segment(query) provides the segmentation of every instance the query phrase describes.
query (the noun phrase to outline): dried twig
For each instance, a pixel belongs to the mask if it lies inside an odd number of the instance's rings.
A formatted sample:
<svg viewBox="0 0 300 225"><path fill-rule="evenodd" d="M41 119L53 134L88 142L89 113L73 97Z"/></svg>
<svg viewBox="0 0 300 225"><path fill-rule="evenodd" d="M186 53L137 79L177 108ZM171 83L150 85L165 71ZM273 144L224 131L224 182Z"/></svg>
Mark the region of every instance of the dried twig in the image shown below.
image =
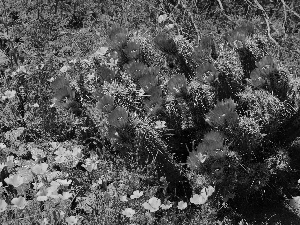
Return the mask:
<svg viewBox="0 0 300 225"><path fill-rule="evenodd" d="M291 12L296 16L299 18L300 18L300 15L289 7L285 2L286 1L282 0L281 1L285 9L287 9Z"/></svg>
<svg viewBox="0 0 300 225"><path fill-rule="evenodd" d="M269 18L265 10L260 3L256 0L254 0L255 3L259 10L260 9L264 14L264 18L266 22L267 26L267 28L268 36L273 43L278 47L280 48L281 47L277 42L271 35L271 30L269 20Z"/></svg>

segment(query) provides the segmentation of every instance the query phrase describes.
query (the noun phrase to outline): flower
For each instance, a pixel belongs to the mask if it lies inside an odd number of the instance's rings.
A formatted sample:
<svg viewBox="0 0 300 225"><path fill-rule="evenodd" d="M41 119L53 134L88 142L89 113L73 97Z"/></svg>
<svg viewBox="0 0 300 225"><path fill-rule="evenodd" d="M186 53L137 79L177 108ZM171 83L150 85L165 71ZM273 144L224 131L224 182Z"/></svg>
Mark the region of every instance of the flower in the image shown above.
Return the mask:
<svg viewBox="0 0 300 225"><path fill-rule="evenodd" d="M125 202L129 201L127 199L127 197L128 196L124 195L120 197L120 201Z"/></svg>
<svg viewBox="0 0 300 225"><path fill-rule="evenodd" d="M66 65L64 65L60 70L61 73L63 73L67 72L70 68L70 66Z"/></svg>
<svg viewBox="0 0 300 225"><path fill-rule="evenodd" d="M0 199L0 212L4 212L5 211L7 207L7 203L4 201L6 200Z"/></svg>
<svg viewBox="0 0 300 225"><path fill-rule="evenodd" d="M186 208L187 207L187 203L182 201L178 202L178 204L177 208L180 210L182 210Z"/></svg>
<svg viewBox="0 0 300 225"><path fill-rule="evenodd" d="M210 197L213 193L215 190L215 188L211 186L210 185L207 189L206 187L201 190L201 193L206 193L207 197Z"/></svg>
<svg viewBox="0 0 300 225"><path fill-rule="evenodd" d="M8 184L10 184L14 186L14 187L18 187L24 183L23 177L20 177L22 176L15 174L17 175L10 175L9 178L5 178L4 181Z"/></svg>
<svg viewBox="0 0 300 225"><path fill-rule="evenodd" d="M156 86L157 82L158 82L157 78L154 74L148 75L150 74L147 74L143 76L139 79L139 83L142 89L146 92L148 92L152 87Z"/></svg>
<svg viewBox="0 0 300 225"><path fill-rule="evenodd" d="M91 170L95 170L97 169L97 165L98 161L93 160L89 158L85 160L85 164L81 165L89 172L93 171Z"/></svg>
<svg viewBox="0 0 300 225"><path fill-rule="evenodd" d="M69 186L71 184L72 180L65 180L67 179L64 180L58 179L55 181L61 185L65 186Z"/></svg>
<svg viewBox="0 0 300 225"><path fill-rule="evenodd" d="M128 114L125 109L125 108L118 106L109 114L108 119L109 124L114 127L120 128L124 126L127 123L128 119Z"/></svg>
<svg viewBox="0 0 300 225"><path fill-rule="evenodd" d="M4 92L4 96L2 96L3 101L4 100L7 99L11 99L15 97L16 93L16 91L14 90L10 91L8 90Z"/></svg>
<svg viewBox="0 0 300 225"><path fill-rule="evenodd" d="M129 197L132 199L133 199L141 197L143 194L142 190L141 192L137 190L132 193L134 194Z"/></svg>
<svg viewBox="0 0 300 225"><path fill-rule="evenodd" d="M167 18L167 14L163 14L159 16L158 19L158 23L160 23L164 22Z"/></svg>
<svg viewBox="0 0 300 225"><path fill-rule="evenodd" d="M107 47L100 47L99 50L97 50L94 54L96 57L97 55L104 56L106 54L109 48Z"/></svg>
<svg viewBox="0 0 300 225"><path fill-rule="evenodd" d="M126 209L122 211L122 214L127 217L131 218L135 213L135 210L134 210L130 208L126 208Z"/></svg>
<svg viewBox="0 0 300 225"><path fill-rule="evenodd" d="M186 78L182 75L177 75L173 77L168 81L167 86L169 93L171 93L173 95L178 95L183 92L186 92L187 83Z"/></svg>
<svg viewBox="0 0 300 225"><path fill-rule="evenodd" d="M48 218L44 218L41 223L42 225L46 225L49 224L49 219Z"/></svg>
<svg viewBox="0 0 300 225"><path fill-rule="evenodd" d="M73 194L69 192L63 192L62 196L60 193L59 196L60 198L64 200L66 200L72 197Z"/></svg>
<svg viewBox="0 0 300 225"><path fill-rule="evenodd" d="M66 222L70 225L77 224L78 220L79 219L75 216L71 216L66 218Z"/></svg>
<svg viewBox="0 0 300 225"><path fill-rule="evenodd" d="M166 204L161 204L161 206L160 207L165 210L171 208L172 206L171 202L168 201Z"/></svg>
<svg viewBox="0 0 300 225"><path fill-rule="evenodd" d="M21 196L18 198L14 198L11 200L11 204L12 203L14 207L16 207L20 209L24 209L27 203L25 198Z"/></svg>
<svg viewBox="0 0 300 225"><path fill-rule="evenodd" d="M148 200L149 201L142 204L144 208L150 210L150 212L154 212L158 210L159 210L159 208L161 204L161 200L155 197L152 197L152 198Z"/></svg>
<svg viewBox="0 0 300 225"><path fill-rule="evenodd" d="M227 124L232 125L236 123L238 119L238 115L235 110L236 106L236 103L231 99L225 99L222 101L217 103L214 109L212 110L207 114L206 113L206 117L205 121L210 125L214 127L216 127L223 126Z"/></svg>
<svg viewBox="0 0 300 225"><path fill-rule="evenodd" d="M3 149L7 147L4 143L0 143L0 149Z"/></svg>
<svg viewBox="0 0 300 225"><path fill-rule="evenodd" d="M192 198L190 198L190 202L197 205L202 204L203 204L207 201L207 197L203 195L194 194Z"/></svg>
<svg viewBox="0 0 300 225"><path fill-rule="evenodd" d="M134 42L128 42L127 45L123 50L126 55L130 60L135 59L137 58L140 52L140 45Z"/></svg>
<svg viewBox="0 0 300 225"><path fill-rule="evenodd" d="M155 127L153 128L157 129L161 129L166 128L166 124L165 126L166 122L164 121L156 121L155 123Z"/></svg>
<svg viewBox="0 0 300 225"><path fill-rule="evenodd" d="M46 163L40 163L42 164L37 164L31 168L31 169L33 173L41 175L46 173L46 172L48 168L48 164Z"/></svg>
<svg viewBox="0 0 300 225"><path fill-rule="evenodd" d="M108 113L112 111L114 107L114 97L112 97L108 95L104 95L97 103L97 108L101 110L102 112L107 113Z"/></svg>
<svg viewBox="0 0 300 225"><path fill-rule="evenodd" d="M9 167L13 167L14 163L14 156L8 156L7 159L6 165Z"/></svg>

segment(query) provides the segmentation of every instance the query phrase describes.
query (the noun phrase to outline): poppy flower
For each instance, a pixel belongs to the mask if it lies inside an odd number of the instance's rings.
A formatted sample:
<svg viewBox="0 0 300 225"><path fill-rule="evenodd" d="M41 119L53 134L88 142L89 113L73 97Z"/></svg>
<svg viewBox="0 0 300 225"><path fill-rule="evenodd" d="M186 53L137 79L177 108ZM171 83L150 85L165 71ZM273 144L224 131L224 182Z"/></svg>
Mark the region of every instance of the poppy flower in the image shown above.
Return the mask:
<svg viewBox="0 0 300 225"><path fill-rule="evenodd" d="M208 197L209 197L215 192L215 188L212 186L207 186L209 187L205 187L201 190L201 194L203 194L204 196L204 194Z"/></svg>
<svg viewBox="0 0 300 225"><path fill-rule="evenodd" d="M58 179L55 181L61 185L65 186L69 186L72 182L72 180L68 180L64 179L66 180Z"/></svg>
<svg viewBox="0 0 300 225"><path fill-rule="evenodd" d="M78 220L79 219L75 216L72 216L68 217L65 219L68 224L68 225L72 225L77 224Z"/></svg>
<svg viewBox="0 0 300 225"><path fill-rule="evenodd" d="M107 113L111 112L113 110L114 106L114 97L108 95L104 95L97 103L97 108L101 110L102 112Z"/></svg>
<svg viewBox="0 0 300 225"><path fill-rule="evenodd" d="M46 173L48 166L48 164L46 163L40 163L42 164L37 164L31 168L31 169L33 173L41 175Z"/></svg>
<svg viewBox="0 0 300 225"><path fill-rule="evenodd" d="M17 174L13 175L11 175L7 178L4 179L4 181L8 184L10 184L14 186L14 187L18 187L24 183L24 181L23 177Z"/></svg>
<svg viewBox="0 0 300 225"><path fill-rule="evenodd" d="M119 128L123 127L127 122L128 120L128 114L125 109L125 108L118 106L109 114L108 119L109 124L114 127Z"/></svg>
<svg viewBox="0 0 300 225"><path fill-rule="evenodd" d="M165 204L161 204L161 206L160 207L164 210L169 209L173 206L172 205L169 201Z"/></svg>
<svg viewBox="0 0 300 225"><path fill-rule="evenodd" d="M63 192L62 196L60 193L59 196L62 200L66 200L72 197L74 195L72 193L68 192Z"/></svg>
<svg viewBox="0 0 300 225"><path fill-rule="evenodd" d="M190 197L190 202L197 205L203 204L207 201L207 197L205 195L201 195L195 194L191 199Z"/></svg>
<svg viewBox="0 0 300 225"><path fill-rule="evenodd" d="M142 190L141 192L137 190L132 193L134 194L129 197L132 199L140 198L143 194Z"/></svg>
<svg viewBox="0 0 300 225"><path fill-rule="evenodd" d="M162 23L163 22L167 19L168 15L167 14L163 14L159 16L158 19L158 23Z"/></svg>
<svg viewBox="0 0 300 225"><path fill-rule="evenodd" d="M124 195L120 197L120 201L125 202L129 201L127 199L127 197L128 196Z"/></svg>
<svg viewBox="0 0 300 225"><path fill-rule="evenodd" d="M8 204L4 201L6 200L0 199L0 212L4 212L6 209Z"/></svg>
<svg viewBox="0 0 300 225"><path fill-rule="evenodd" d="M180 210L182 210L186 208L187 207L187 203L182 201L178 202L178 204L177 208Z"/></svg>
<svg viewBox="0 0 300 225"><path fill-rule="evenodd" d="M64 65L60 70L61 73L64 73L71 69L71 67L67 65Z"/></svg>
<svg viewBox="0 0 300 225"><path fill-rule="evenodd" d="M11 204L12 203L14 207L16 207L20 209L24 209L27 204L27 202L25 198L21 196L18 198L14 198L11 200Z"/></svg>
<svg viewBox="0 0 300 225"><path fill-rule="evenodd" d="M157 129L161 129L166 128L166 122L164 121L156 121L155 123L155 127L153 128Z"/></svg>
<svg viewBox="0 0 300 225"><path fill-rule="evenodd" d="M94 54L94 56L101 55L99 56L104 56L107 52L109 48L107 47L100 47Z"/></svg>
<svg viewBox="0 0 300 225"><path fill-rule="evenodd" d="M151 211L149 212L154 212L158 210L159 210L159 208L161 205L161 200L155 197L153 197L149 199L148 202L143 203L142 206L146 209Z"/></svg>
<svg viewBox="0 0 300 225"><path fill-rule="evenodd" d="M170 93L175 96L187 91L187 85L186 78L182 75L177 75L173 77L168 81L167 86L169 93Z"/></svg>
<svg viewBox="0 0 300 225"><path fill-rule="evenodd" d="M122 211L122 214L127 217L131 218L135 213L135 210L134 210L130 208L126 208L126 209Z"/></svg>
<svg viewBox="0 0 300 225"><path fill-rule="evenodd" d="M6 148L6 145L4 143L0 143L0 149L2 149Z"/></svg>
<svg viewBox="0 0 300 225"><path fill-rule="evenodd" d="M9 91L11 90L8 90L4 92L4 96L2 96L3 101L4 100L7 99L11 99L15 97L16 93L16 91L15 90Z"/></svg>

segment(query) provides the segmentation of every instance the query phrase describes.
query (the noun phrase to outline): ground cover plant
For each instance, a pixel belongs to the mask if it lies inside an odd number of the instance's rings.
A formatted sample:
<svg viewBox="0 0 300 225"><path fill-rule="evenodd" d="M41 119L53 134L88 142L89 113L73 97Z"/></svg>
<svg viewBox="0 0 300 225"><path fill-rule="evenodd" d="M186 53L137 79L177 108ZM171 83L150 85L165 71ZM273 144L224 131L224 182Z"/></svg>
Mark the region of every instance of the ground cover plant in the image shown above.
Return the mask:
<svg viewBox="0 0 300 225"><path fill-rule="evenodd" d="M2 0L0 10L0 109L0 224L196 224L299 224L299 201L300 99L299 56L297 27L299 23L298 4L285 1L183 1L91 1L8 1Z"/></svg>

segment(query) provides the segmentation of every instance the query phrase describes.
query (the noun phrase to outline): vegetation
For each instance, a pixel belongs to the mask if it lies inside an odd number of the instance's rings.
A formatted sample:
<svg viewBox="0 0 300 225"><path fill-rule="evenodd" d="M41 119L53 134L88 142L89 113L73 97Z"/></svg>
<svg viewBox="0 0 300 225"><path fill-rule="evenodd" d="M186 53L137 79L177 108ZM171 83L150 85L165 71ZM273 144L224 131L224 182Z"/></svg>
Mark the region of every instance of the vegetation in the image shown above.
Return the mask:
<svg viewBox="0 0 300 225"><path fill-rule="evenodd" d="M40 0L2 0L0 4L0 108L0 224L58 225L63 224L195 224L299 224L300 196L300 122L299 33L299 4L295 1L276 0L272 1L255 0L251 1L207 0L180 1L152 0L148 1Z"/></svg>

